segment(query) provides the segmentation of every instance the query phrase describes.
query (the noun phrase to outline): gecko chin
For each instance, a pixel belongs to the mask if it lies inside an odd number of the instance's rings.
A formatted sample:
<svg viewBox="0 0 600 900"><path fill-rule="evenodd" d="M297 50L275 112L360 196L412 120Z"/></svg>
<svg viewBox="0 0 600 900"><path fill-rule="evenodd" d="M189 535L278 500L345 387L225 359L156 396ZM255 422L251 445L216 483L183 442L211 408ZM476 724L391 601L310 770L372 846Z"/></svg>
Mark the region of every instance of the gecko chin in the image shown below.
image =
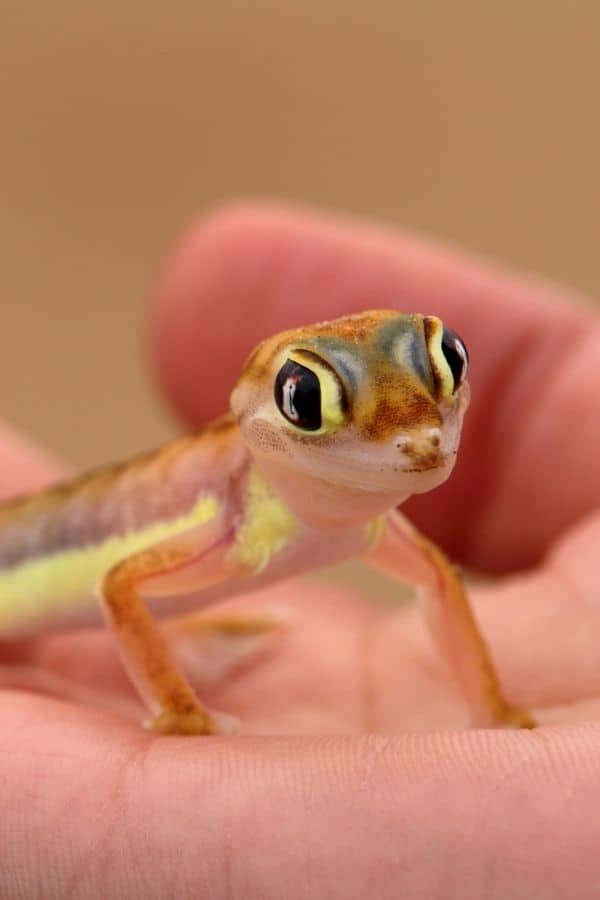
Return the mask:
<svg viewBox="0 0 600 900"><path fill-rule="evenodd" d="M396 495L405 496L410 494L426 492L442 484L449 476L454 466L455 456L453 455L430 464L415 466L414 462L404 465L396 463L385 465L361 466L359 470L353 473L356 478L348 479L370 491L379 492L395 500Z"/></svg>
<svg viewBox="0 0 600 900"><path fill-rule="evenodd" d="M410 494L426 492L442 484L449 477L456 458L455 453L438 454L435 459L426 463L416 463L414 459L398 457L397 451L393 454L383 454L375 452L365 453L363 448L358 452L344 453L341 449L335 454L312 454L310 467L305 468L303 459L297 457L294 461L298 471L303 470L306 475L311 474L314 479L342 489L380 496L383 505L391 507Z"/></svg>
<svg viewBox="0 0 600 900"><path fill-rule="evenodd" d="M453 456L436 464L416 468L412 467L403 470L402 473L410 482L411 493L420 493L428 491L442 484L449 476L454 466L455 457Z"/></svg>

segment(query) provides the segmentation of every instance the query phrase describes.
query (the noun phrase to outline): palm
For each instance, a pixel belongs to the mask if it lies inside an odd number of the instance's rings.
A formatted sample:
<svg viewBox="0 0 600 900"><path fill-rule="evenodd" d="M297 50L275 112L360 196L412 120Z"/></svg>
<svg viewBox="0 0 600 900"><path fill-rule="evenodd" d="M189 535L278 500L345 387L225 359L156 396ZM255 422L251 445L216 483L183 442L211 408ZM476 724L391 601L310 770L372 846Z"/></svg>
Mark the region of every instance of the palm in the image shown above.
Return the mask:
<svg viewBox="0 0 600 900"><path fill-rule="evenodd" d="M207 685L202 693L214 707L240 716L243 734L269 737L226 739L159 738L138 728L143 712L123 673L107 633L53 637L28 646L2 648L2 684L28 682L33 692L0 691L3 809L0 848L0 893L9 896L129 896L134 883L140 895L279 897L514 896L590 896L597 879L599 730L593 723L600 711L600 606L597 584L598 517L573 528L600 500L598 453L598 338L590 313L556 301L558 292L518 281L417 241L270 210L224 216L196 231L165 274L155 317L156 355L173 400L194 425L221 411L243 354L263 336L291 325L371 307L396 307L441 315L473 348L473 408L469 413L457 470L447 486L415 503L409 517L457 558L481 570L504 572L531 567L564 535L542 568L474 593L475 607L510 701L534 708L542 723L574 723L530 732L462 731L467 713L450 674L431 647L419 611L395 609L321 584L282 584L252 603L291 607L290 630L269 651ZM35 455L6 434L0 476L14 490L55 474ZM69 693L68 683L91 690L93 697L57 701L43 692ZM359 733L388 732L378 739Z"/></svg>

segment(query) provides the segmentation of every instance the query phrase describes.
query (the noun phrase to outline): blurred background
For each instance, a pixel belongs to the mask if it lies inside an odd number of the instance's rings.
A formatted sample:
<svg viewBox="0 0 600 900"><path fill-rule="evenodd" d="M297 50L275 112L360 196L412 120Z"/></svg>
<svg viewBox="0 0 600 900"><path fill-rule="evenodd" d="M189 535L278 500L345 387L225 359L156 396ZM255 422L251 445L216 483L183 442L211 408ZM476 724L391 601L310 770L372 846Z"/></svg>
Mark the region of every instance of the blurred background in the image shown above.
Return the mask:
<svg viewBox="0 0 600 900"><path fill-rule="evenodd" d="M483 0L382 0L378 3L326 0L201 3L195 0L150 4L135 0L105 0L100 4L26 2L12 5L3 0L0 36L0 258L0 413L76 465L91 465L159 443L175 426L155 395L143 355L144 307L163 255L189 219L220 202L246 195L268 195L357 213L429 232L511 264L564 281L594 295L600 293L599 161L600 5L594 0Z"/></svg>

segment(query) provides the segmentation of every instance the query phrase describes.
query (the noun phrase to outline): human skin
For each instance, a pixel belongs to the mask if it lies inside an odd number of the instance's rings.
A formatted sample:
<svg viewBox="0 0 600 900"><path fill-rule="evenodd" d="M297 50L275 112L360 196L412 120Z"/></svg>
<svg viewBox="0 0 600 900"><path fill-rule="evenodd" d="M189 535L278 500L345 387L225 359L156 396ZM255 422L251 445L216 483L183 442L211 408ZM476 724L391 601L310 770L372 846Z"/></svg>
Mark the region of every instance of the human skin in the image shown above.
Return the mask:
<svg viewBox="0 0 600 900"><path fill-rule="evenodd" d="M413 521L465 565L503 578L474 592L475 608L511 702L534 707L543 725L533 732L465 730L465 707L450 674L429 644L418 609L404 611L323 584L290 582L244 602L262 607L282 603L290 612L290 626L272 652L209 687L209 703L241 717L242 735L232 738L164 738L142 731L135 718L141 715L106 634L89 632L3 647L0 685L24 680L41 691L0 690L0 898L98 897L307 898L501 898L600 897L600 595L598 584L600 473L600 327L592 310L560 288L518 279L480 262L413 237L278 208L227 209L192 228L164 268L152 314L152 354L171 401L194 428L222 411L245 354L261 338L290 326L367 308L393 307L438 315L462 336L471 352L472 406L467 416L457 469L446 486L405 506ZM60 467L6 429L0 433L0 491L27 489L56 477ZM58 676L103 692L103 704L84 704L60 695Z"/></svg>

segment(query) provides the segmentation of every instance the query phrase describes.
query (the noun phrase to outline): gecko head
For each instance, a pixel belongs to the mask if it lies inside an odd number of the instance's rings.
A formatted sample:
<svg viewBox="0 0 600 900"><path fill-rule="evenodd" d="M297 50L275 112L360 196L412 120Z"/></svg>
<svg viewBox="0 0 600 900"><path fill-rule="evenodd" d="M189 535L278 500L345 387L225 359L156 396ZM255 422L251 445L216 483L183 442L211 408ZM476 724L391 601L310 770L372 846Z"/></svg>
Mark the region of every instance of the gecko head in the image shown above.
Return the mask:
<svg viewBox="0 0 600 900"><path fill-rule="evenodd" d="M251 355L232 394L231 407L256 464L295 507L327 503L331 510L339 502L342 517L348 515L343 503L351 497L365 509L365 517L394 506L411 494L427 491L443 482L453 470L463 417L468 404L469 390L466 378L469 354L460 338L436 317L379 309L288 331L262 342Z"/></svg>

